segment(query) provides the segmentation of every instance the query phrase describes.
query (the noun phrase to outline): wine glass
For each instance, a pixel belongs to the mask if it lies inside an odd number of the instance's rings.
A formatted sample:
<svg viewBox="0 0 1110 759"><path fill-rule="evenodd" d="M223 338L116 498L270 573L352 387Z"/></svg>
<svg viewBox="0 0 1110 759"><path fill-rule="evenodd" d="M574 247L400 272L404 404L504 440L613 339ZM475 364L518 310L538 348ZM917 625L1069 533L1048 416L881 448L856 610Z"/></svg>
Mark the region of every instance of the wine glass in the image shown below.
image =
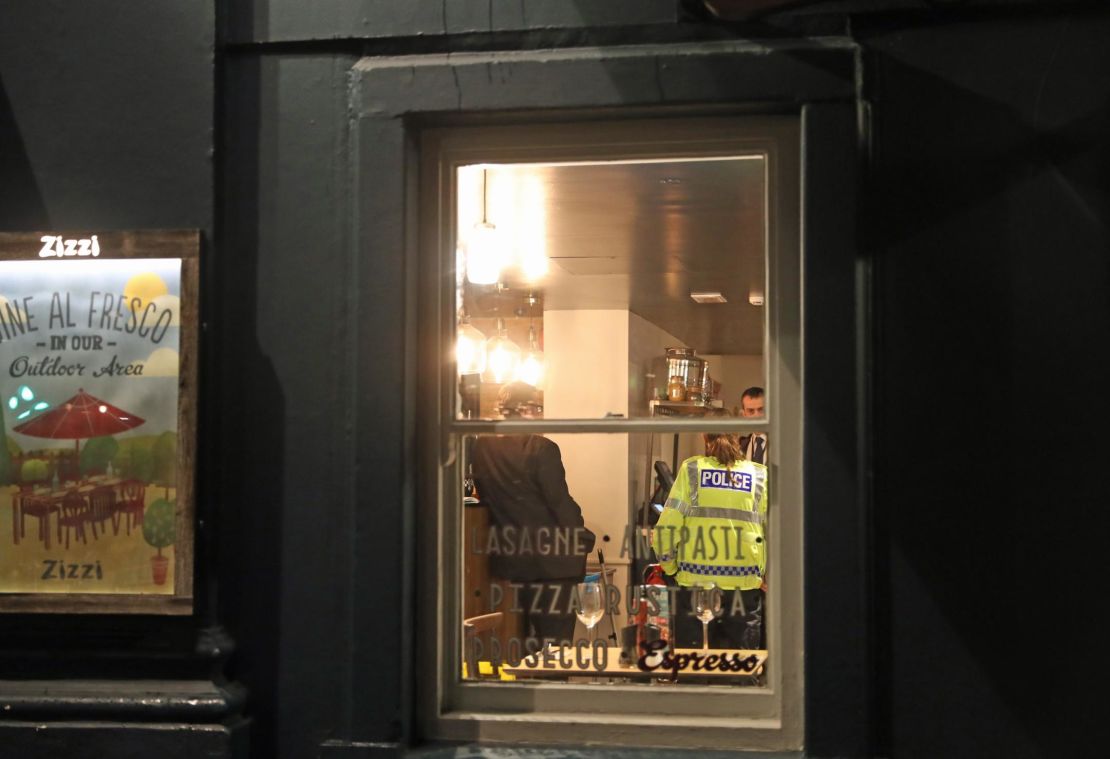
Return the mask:
<svg viewBox="0 0 1110 759"><path fill-rule="evenodd" d="M692 592L692 603L696 617L703 623L703 650L709 650L708 633L708 623L722 613L722 597L721 590L711 583L705 586L695 587Z"/></svg>
<svg viewBox="0 0 1110 759"><path fill-rule="evenodd" d="M594 642L595 634L594 628L603 615L604 611L600 584L596 582L584 582L577 585L578 605L576 612L577 619L588 629L590 642Z"/></svg>

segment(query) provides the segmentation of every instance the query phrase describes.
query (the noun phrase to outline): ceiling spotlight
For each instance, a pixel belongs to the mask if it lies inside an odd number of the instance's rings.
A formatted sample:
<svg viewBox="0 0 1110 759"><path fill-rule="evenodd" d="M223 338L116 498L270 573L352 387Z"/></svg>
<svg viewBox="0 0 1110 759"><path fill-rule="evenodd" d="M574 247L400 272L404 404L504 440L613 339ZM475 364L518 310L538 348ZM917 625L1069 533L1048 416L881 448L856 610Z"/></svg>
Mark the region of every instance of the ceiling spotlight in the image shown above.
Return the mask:
<svg viewBox="0 0 1110 759"><path fill-rule="evenodd" d="M690 294L691 299L700 304L715 303L726 303L727 300L720 291L691 291Z"/></svg>

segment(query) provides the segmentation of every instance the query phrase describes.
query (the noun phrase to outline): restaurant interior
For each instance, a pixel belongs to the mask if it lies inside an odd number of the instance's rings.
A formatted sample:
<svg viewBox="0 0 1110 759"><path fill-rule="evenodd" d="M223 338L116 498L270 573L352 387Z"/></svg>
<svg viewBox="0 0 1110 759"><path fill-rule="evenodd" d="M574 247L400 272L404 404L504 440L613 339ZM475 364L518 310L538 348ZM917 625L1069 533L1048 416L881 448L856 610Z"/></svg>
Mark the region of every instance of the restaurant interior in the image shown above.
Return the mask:
<svg viewBox="0 0 1110 759"><path fill-rule="evenodd" d="M765 366L768 223L766 158L757 154L665 160L467 165L457 169L456 360L458 372L457 419L500 419L499 392L506 383L522 381L538 388L544 420L738 415L744 389L765 386ZM649 557L641 546L666 496L660 471L672 473L684 458L703 453L700 433L551 433L544 435L558 445L569 491L598 542L588 557L587 572L618 588L623 599L629 587L640 583ZM463 616L472 621L490 613L488 558L478 550L464 550ZM480 546L490 521L472 481L466 479L464 533ZM506 639L521 635L521 623L503 604L478 632ZM625 601L598 623L598 635L616 634L631 621ZM579 622L574 637L588 635Z"/></svg>

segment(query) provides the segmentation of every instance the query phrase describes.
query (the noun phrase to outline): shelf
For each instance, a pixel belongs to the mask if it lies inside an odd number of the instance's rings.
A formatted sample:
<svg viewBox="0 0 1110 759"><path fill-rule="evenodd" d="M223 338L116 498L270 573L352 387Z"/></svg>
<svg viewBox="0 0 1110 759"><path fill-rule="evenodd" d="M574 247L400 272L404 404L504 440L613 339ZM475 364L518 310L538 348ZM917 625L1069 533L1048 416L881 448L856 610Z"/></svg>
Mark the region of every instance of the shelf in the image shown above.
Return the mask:
<svg viewBox="0 0 1110 759"><path fill-rule="evenodd" d="M720 399L707 402L676 402L660 400L651 400L649 404L649 411L651 416L698 416L703 415L712 410L723 408L723 403Z"/></svg>

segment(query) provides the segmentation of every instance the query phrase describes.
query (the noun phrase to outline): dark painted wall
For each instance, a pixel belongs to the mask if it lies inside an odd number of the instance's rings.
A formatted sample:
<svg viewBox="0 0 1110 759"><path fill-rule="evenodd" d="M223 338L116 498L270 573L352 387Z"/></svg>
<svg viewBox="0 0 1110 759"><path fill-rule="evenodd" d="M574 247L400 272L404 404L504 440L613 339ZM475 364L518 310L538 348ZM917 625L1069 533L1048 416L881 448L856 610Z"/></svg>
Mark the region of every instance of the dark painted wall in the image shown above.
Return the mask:
<svg viewBox="0 0 1110 759"><path fill-rule="evenodd" d="M226 277L219 283L220 297L236 312L236 337L224 377L234 383L236 401L227 408L236 430L235 501L226 519L222 594L225 618L241 646L228 674L248 684L259 726L253 737L257 757L311 757L327 738L359 736L358 722L395 708L397 695L357 679L350 660L359 646L393 644L371 639L352 625L356 607L373 601L355 596L351 574L355 542L354 509L375 507L368 494L354 492L351 445L353 326L348 318L355 296L349 250L350 159L347 152L347 74L354 61L340 56L234 56L227 59L224 97L226 124L221 147L226 156L225 231L220 247L230 252ZM370 693L376 710L353 713L354 691Z"/></svg>
<svg viewBox="0 0 1110 759"><path fill-rule="evenodd" d="M1105 359L1110 331L1110 50L1110 16L1076 13L924 24L917 28L878 23L860 34L866 47L868 91L874 106L875 155L868 220L876 261L876 510L880 543L880 612L887 640L882 670L888 745L895 756L1083 756L1108 737L1089 688L1105 680L1100 626L1108 605L1102 592L1108 445L1110 366Z"/></svg>
<svg viewBox="0 0 1110 759"><path fill-rule="evenodd" d="M215 99L215 7L204 0L125 4L109 1L6 0L0 7L0 231L172 228L199 228L210 241L215 222L214 121ZM220 403L218 305L208 295L219 259L207 246L202 263L202 335L200 421L202 443L198 448L197 614L191 618L0 615L0 679L47 681L33 687L0 682L4 711L0 755L21 757L72 756L227 756L246 734L241 721L233 717L235 696L213 683L226 653L226 639L214 629L210 539L211 515L221 508L213 463L223 460L219 445L226 438L211 411ZM132 687L95 685L116 680L142 680L141 699ZM196 686L208 682L201 699Z"/></svg>
<svg viewBox="0 0 1110 759"><path fill-rule="evenodd" d="M214 10L211 3L193 0L127 5L107 0L73 3L54 0L6 0L0 10L0 161L4 172L0 190L0 229L79 228L198 227L211 231L213 214L212 130L214 73Z"/></svg>
<svg viewBox="0 0 1110 759"><path fill-rule="evenodd" d="M310 4L293 0L254 0L250 2L230 3L227 10L227 41L235 43L258 41L279 42L349 38L375 39L429 37L475 33L514 32L542 29L575 29L665 24L673 24L682 14L680 0L607 0L490 0L455 2L439 0L319 0Z"/></svg>
<svg viewBox="0 0 1110 759"><path fill-rule="evenodd" d="M1110 328L1109 46L1110 16L1098 10L1020 12L1001 7L972 14L858 16L852 21L864 48L865 95L871 101L873 149L861 226L874 277L875 515L879 746L893 756L1081 756L1105 736L1086 686L1100 682L1099 630L1103 490L1099 465L1108 453L1105 344ZM353 362L366 359L348 319L360 300L350 264L353 164L366 156L348 156L348 70L359 53L411 47L515 47L531 31L595 23L633 40L682 16L678 3L619 3L633 27L622 32L587 2L410 4L398 15L385 4L235 3L224 16L227 43L213 66L214 4L194 0L135 4L6 0L0 14L0 229L190 226L217 232L207 256L200 505L207 529L216 524L219 595L201 611L217 610L239 645L226 673L249 686L255 757L303 757L330 739L329 755L344 755L345 740L382 741L398 737L402 693L370 686L353 663L381 644L360 622L375 614L356 584L359 527L373 526L371 495L357 492L351 422ZM47 629L42 620L1 619L0 657L9 676L103 676L109 665L68 640L67 630L88 630L101 649L143 647L143 622L51 622L54 638L34 638L19 631ZM187 650L203 618L172 630L172 650ZM772 24L714 31L715 36L782 32ZM336 38L370 40L363 52ZM435 42L444 29L463 36Z"/></svg>
<svg viewBox="0 0 1110 759"><path fill-rule="evenodd" d="M1108 68L1097 39L1108 31L1105 13L1069 17L1000 9L975 14L855 18L864 47L866 94L873 106L874 161L868 175L862 228L874 267L875 513L880 650L876 685L880 750L896 756L1050 756L1082 751L1094 734L1085 685L1097 631L1081 620L1100 603L1086 586L1097 570L1098 510L1097 458L1107 407L1098 394L1106 372L1093 358L1108 331L1106 85L1088 73ZM228 133L262 163L230 183L229 203L252 196L236 183L261 179L258 215L229 212L229 227L251 220L260 235L271 229L264 261L246 235L246 281L257 283L256 329L276 372L242 354L249 385L291 398L326 384L330 408L341 402L319 360L300 362L286 335L316 339L309 353L340 356L347 333L294 320L277 305L296 298L302 276L347 299L358 298L330 275L314 272L302 256L306 241L285 234L300 227L338 245L345 212L331 203L345 191L332 153L345 115L339 94L346 57L297 59L244 49L229 63ZM334 606L354 570L354 550L342 540L347 524L320 525L286 492L269 493L284 511L251 517L285 538L281 558L259 541L238 583L261 590L276 576L284 590L252 599L266 625L242 628L255 643L241 653L241 676L257 688L256 710L278 716L280 746L306 746L321 736L387 740L395 735L388 716L402 711L395 692L357 693L360 683L330 666L321 651L358 649L360 630L337 608L339 624L308 633L308 615ZM268 421L266 396L248 401L246 427L287 452L308 434L343 443L311 410ZM337 599L298 586L295 567L324 573L318 549L329 547ZM305 313L325 325L337 304L316 302ZM267 469L250 476L245 490L273 488ZM343 477L322 488L326 498L342 499ZM266 650L284 670L266 673ZM1034 440L1051 432L1055 442L1047 448ZM307 150L322 158L316 163L297 160ZM306 485L289 474L289 492ZM256 107L254 121L238 112Z"/></svg>

